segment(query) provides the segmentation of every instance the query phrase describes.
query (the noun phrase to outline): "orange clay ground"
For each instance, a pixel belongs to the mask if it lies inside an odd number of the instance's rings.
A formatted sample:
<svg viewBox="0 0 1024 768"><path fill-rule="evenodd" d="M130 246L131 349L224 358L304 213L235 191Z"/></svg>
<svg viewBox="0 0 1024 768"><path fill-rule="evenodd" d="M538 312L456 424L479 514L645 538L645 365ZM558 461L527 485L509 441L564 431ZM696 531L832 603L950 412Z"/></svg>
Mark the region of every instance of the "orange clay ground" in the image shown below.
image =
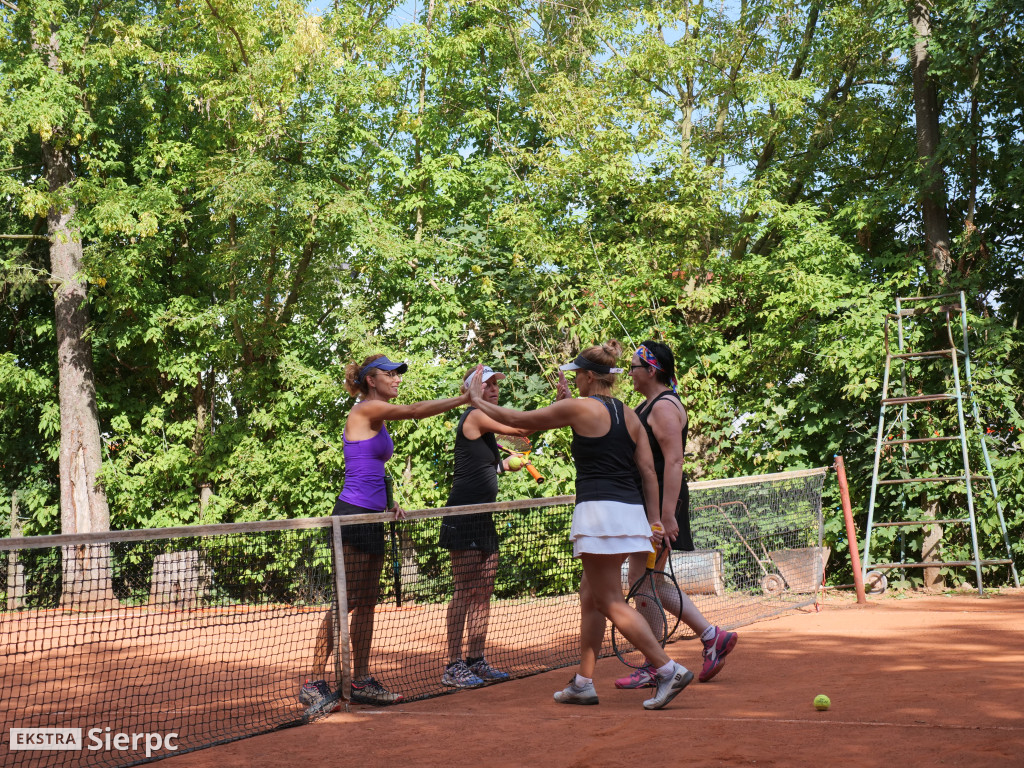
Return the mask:
<svg viewBox="0 0 1024 768"><path fill-rule="evenodd" d="M1024 766L1024 590L1002 590L980 599L975 593L875 597L860 607L848 593L832 593L818 612L811 608L739 629L740 639L719 677L706 685L695 682L662 712L643 711L644 691L616 691L612 681L625 670L614 658L599 661L595 683L601 700L598 706L562 706L551 699L572 674L565 669L485 688L384 709L354 705L317 723L175 757L162 763L170 768L231 768L235 766L338 766L396 768L400 766L578 768L689 766L893 766L900 768L943 766ZM692 639L669 646L673 657L695 671L700 667L700 646ZM832 697L831 710L816 712L811 701L820 692Z"/></svg>

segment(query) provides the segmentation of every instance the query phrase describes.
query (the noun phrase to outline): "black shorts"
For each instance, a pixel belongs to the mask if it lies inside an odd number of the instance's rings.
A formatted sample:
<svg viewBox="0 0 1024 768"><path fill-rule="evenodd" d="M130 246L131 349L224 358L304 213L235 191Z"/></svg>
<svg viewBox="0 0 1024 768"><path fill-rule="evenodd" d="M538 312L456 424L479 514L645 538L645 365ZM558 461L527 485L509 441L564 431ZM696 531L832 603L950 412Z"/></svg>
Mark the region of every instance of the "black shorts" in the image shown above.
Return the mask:
<svg viewBox="0 0 1024 768"><path fill-rule="evenodd" d="M363 553L384 556L385 550L384 523L367 523L342 527L341 533L343 543L354 547ZM382 511L364 508L338 499L331 514L340 516L357 514L378 513Z"/></svg>
<svg viewBox="0 0 1024 768"><path fill-rule="evenodd" d="M679 498L677 504L675 516L679 529L677 536L672 545L672 550L685 551L695 551L695 546L692 537L689 514L689 491L687 482L684 478L681 485Z"/></svg>
<svg viewBox="0 0 1024 768"><path fill-rule="evenodd" d="M496 529L491 512L477 514L454 516L447 516L442 519L439 541L441 547L450 550L478 550L489 553L497 552L499 549Z"/></svg>

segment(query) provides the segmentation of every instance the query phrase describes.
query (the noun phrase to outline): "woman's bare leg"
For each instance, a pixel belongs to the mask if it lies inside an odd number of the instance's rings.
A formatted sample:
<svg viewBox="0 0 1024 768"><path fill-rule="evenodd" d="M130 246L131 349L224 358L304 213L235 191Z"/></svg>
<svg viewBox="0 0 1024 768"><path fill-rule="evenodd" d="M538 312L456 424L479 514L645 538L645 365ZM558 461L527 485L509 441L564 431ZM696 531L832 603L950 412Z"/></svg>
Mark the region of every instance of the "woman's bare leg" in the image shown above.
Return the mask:
<svg viewBox="0 0 1024 768"><path fill-rule="evenodd" d="M466 632L467 636L467 658L482 658L485 654L485 648L491 605L491 598L493 594L498 560L498 552L488 553L477 551L474 566L476 570L473 587L470 593Z"/></svg>
<svg viewBox="0 0 1024 768"><path fill-rule="evenodd" d="M369 676L369 661L373 635L374 612L379 594L380 576L384 560L383 555L365 553L347 544L344 549L348 605L351 614L350 627L350 641L352 652L352 677L356 680Z"/></svg>
<svg viewBox="0 0 1024 768"><path fill-rule="evenodd" d="M648 624L640 614L625 602L621 587L621 566L624 559L623 555L601 555L585 553L580 557L583 563L586 595L581 581L581 657L580 676L592 677L604 632L604 617L612 622L618 631L656 667L662 667L670 661ZM602 618L599 624L594 615L599 613ZM600 639L597 634L600 625Z"/></svg>

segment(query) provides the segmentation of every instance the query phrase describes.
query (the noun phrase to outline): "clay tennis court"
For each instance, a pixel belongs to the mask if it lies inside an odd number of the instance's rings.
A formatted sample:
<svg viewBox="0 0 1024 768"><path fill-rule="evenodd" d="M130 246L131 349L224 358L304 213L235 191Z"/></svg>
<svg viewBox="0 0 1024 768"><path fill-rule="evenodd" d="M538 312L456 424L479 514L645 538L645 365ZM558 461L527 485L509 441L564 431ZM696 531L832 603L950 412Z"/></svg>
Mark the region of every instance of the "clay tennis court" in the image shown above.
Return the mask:
<svg viewBox="0 0 1024 768"><path fill-rule="evenodd" d="M615 690L611 681L625 669L613 658L599 661L596 683L602 703L595 707L558 705L550 696L567 681L570 671L564 669L485 688L382 709L354 705L319 722L172 758L164 764L216 768L318 764L366 767L408 765L461 767L476 766L721 766L1024 766L1024 590L1004 590L981 598L973 594L873 598L861 608L848 593L831 593L819 611L807 607L740 629L740 642L720 676L708 684L694 683L665 710L647 713L640 707L643 692ZM699 666L699 645L690 639L672 645L673 656L691 668ZM820 692L832 698L832 710L817 713L810 702Z"/></svg>

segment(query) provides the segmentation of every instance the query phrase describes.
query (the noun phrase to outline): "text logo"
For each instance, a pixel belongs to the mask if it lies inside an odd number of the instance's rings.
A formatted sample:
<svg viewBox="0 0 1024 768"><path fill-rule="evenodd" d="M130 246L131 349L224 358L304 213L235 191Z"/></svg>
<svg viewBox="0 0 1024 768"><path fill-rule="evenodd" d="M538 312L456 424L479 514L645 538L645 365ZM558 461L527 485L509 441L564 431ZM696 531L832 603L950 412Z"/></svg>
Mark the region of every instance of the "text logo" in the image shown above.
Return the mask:
<svg viewBox="0 0 1024 768"><path fill-rule="evenodd" d="M174 732L165 735L158 733L130 733L112 732L112 728L108 727L104 729L96 728L90 729L87 734L88 738L87 749L91 750L120 751L140 751L144 749L146 758L163 749L174 752L180 747L175 743L178 738L178 733Z"/></svg>
<svg viewBox="0 0 1024 768"><path fill-rule="evenodd" d="M10 750L19 750L46 751L53 750L82 750L82 728L61 728L45 727L43 728L10 728Z"/></svg>
<svg viewBox="0 0 1024 768"><path fill-rule="evenodd" d="M55 750L83 750L95 751L144 752L147 758L163 750L173 752L178 750L178 733L127 733L114 731L110 727L89 729L83 744L83 728L9 728L10 750L50 751Z"/></svg>

